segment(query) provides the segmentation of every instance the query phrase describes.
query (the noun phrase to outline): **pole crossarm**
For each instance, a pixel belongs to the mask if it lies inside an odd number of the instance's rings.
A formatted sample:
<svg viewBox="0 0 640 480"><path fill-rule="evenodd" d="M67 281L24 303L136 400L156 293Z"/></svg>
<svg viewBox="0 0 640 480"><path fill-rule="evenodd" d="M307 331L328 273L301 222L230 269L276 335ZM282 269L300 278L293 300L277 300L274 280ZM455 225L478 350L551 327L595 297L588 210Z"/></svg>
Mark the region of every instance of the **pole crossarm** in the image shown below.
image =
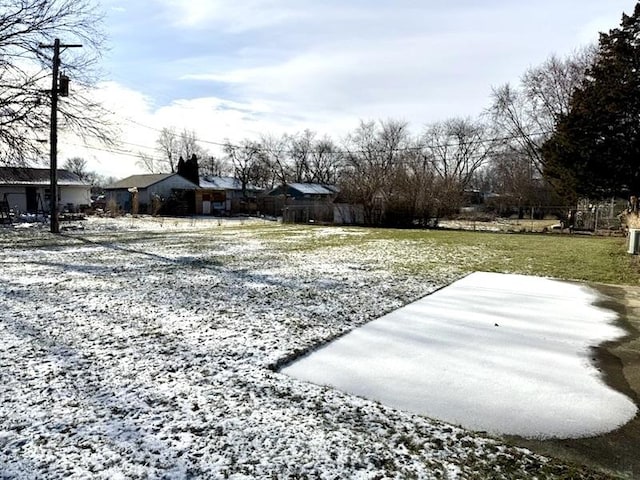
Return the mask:
<svg viewBox="0 0 640 480"><path fill-rule="evenodd" d="M81 44L60 44L58 48L62 49L71 48L81 48L84 46ZM39 44L39 48L50 48L55 49L57 45L53 44L53 45L42 44L43 43Z"/></svg>

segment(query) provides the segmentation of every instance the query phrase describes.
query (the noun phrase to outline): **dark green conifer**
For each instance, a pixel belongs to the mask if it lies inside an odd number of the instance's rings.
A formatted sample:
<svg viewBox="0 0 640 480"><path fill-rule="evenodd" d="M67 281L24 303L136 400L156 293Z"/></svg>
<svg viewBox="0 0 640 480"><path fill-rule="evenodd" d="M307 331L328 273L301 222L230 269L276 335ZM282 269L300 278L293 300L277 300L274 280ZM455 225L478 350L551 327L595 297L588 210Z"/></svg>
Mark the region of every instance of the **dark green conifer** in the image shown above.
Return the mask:
<svg viewBox="0 0 640 480"><path fill-rule="evenodd" d="M640 193L640 1L636 6L633 16L623 15L621 26L605 34L600 35L598 57L588 71L585 81L573 94L570 112L557 123L556 130L543 149L545 160L545 176L563 193L568 197L584 196L594 198Z"/></svg>

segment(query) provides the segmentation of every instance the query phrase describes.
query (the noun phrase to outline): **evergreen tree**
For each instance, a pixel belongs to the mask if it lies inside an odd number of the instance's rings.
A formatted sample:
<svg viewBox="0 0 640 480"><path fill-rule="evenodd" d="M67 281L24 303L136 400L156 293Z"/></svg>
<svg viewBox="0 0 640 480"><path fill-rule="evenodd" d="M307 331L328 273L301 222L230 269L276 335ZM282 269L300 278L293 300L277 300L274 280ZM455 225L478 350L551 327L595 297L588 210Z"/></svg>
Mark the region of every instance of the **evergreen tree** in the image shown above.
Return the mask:
<svg viewBox="0 0 640 480"><path fill-rule="evenodd" d="M191 158L185 162L185 178L191 181L197 185L199 185L199 169L197 157L195 154L192 154Z"/></svg>
<svg viewBox="0 0 640 480"><path fill-rule="evenodd" d="M177 166L177 173L185 179L189 180L197 185L199 184L199 170L197 157L194 153L189 159L185 161L182 157L180 157Z"/></svg>
<svg viewBox="0 0 640 480"><path fill-rule="evenodd" d="M185 162L181 155L178 161L176 169L176 173L186 178L185 175Z"/></svg>
<svg viewBox="0 0 640 480"><path fill-rule="evenodd" d="M544 174L560 192L571 198L582 196L597 198L640 192L640 1L631 16L624 14L620 28L612 29L608 34L600 33L599 51L594 63L588 70L584 83L573 93L569 113L560 119L552 136L543 147L545 162Z"/></svg>

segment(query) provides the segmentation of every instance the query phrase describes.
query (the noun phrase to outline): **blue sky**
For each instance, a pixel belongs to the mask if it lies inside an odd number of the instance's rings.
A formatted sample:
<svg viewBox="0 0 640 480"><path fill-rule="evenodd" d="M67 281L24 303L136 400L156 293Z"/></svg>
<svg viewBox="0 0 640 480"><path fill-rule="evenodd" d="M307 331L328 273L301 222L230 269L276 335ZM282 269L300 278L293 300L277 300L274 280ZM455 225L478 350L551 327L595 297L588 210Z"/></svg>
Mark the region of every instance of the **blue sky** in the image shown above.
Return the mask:
<svg viewBox="0 0 640 480"><path fill-rule="evenodd" d="M598 39L598 32L618 26L623 11L632 12L635 0L489 0L481 2L473 0L333 0L318 2L303 0L103 0L105 26L110 38L103 66L106 75L99 94L123 119L123 150L152 152L157 132L140 124L157 129L170 126L195 130L200 139L214 142L254 137L261 133L295 133L308 128L339 139L358 125L359 120L394 118L407 121L417 133L428 123L456 116L476 117L489 105L491 88L507 82L516 83L526 68L540 64L553 53L563 55ZM134 157L110 155L97 150L83 151L61 145L61 156L83 155L97 171L119 177L139 171ZM218 153L214 145L206 144L213 154Z"/></svg>

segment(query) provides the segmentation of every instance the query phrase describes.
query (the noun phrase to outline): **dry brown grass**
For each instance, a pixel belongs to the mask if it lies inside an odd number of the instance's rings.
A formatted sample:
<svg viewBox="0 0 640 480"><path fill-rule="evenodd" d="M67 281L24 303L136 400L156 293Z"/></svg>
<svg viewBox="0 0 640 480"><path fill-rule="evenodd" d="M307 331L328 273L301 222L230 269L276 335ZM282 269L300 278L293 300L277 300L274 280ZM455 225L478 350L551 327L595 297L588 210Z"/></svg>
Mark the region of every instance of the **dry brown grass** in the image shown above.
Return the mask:
<svg viewBox="0 0 640 480"><path fill-rule="evenodd" d="M626 213L622 215L622 222L624 225L625 223L628 228L633 228L635 229L640 228L640 217L638 213L639 212L629 212L631 213Z"/></svg>

